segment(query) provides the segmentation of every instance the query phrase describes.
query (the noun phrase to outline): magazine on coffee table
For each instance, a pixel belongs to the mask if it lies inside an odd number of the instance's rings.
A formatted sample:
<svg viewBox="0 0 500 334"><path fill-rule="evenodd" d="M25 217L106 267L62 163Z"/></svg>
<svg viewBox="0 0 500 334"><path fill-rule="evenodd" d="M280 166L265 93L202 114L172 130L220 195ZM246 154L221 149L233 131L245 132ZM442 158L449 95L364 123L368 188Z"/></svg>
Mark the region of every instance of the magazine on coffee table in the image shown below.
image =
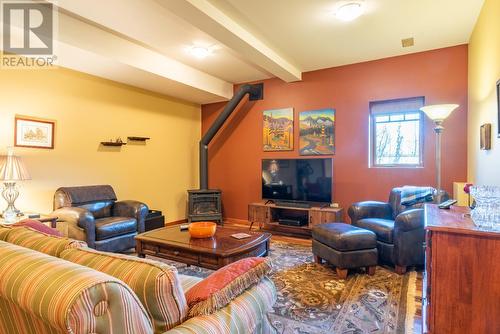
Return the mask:
<svg viewBox="0 0 500 334"><path fill-rule="evenodd" d="M232 234L231 237L238 239L243 239L251 237L251 235L244 233L235 233L237 234Z"/></svg>

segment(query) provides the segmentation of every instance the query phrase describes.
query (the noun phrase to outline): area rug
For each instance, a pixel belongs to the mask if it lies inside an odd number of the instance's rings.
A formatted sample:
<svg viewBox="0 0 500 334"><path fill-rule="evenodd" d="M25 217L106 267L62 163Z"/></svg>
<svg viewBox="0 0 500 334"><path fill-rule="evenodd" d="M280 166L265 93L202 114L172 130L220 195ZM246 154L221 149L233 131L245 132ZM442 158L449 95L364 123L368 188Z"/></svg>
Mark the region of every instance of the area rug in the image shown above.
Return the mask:
<svg viewBox="0 0 500 334"><path fill-rule="evenodd" d="M273 265L271 277L275 283L278 291L277 301L268 317L271 323L279 334L354 334L369 333L373 334L390 333L411 333L415 311L415 295L416 273L412 272L400 276L385 268L378 266L375 276L368 276L362 271L351 273L346 281L338 278L334 269L328 265L314 264L310 247L281 241L272 241L270 255ZM181 274L204 277L213 271L172 261L160 260L175 266Z"/></svg>

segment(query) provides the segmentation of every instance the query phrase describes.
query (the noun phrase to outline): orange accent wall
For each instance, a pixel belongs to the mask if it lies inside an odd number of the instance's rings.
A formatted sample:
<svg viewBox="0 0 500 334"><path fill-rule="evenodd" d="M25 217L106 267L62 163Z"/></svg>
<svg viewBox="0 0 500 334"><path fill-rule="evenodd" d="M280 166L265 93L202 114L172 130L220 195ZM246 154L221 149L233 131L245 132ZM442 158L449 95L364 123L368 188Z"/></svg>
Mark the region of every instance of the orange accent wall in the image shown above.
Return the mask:
<svg viewBox="0 0 500 334"><path fill-rule="evenodd" d="M333 199L346 209L353 202L364 200L386 200L392 187L404 185L435 185L435 138L432 121L426 119L424 127L424 168L369 168L369 101L425 96L426 104L457 103L461 106L444 122L445 130L443 140L443 187L452 194L452 181L466 181L467 167L467 45L442 49L304 73L301 82L286 83L278 79L264 80L264 100L242 103L211 143L209 149L209 187L222 189L224 216L228 218L247 219L247 204L261 199L261 158L291 158L300 157L298 150L299 129L298 116L299 111L327 108L336 108L335 136L336 152L333 156L334 182ZM295 112L294 137L294 150L287 152L262 152L262 110L293 107ZM223 108L225 103L202 105L202 132L205 132Z"/></svg>

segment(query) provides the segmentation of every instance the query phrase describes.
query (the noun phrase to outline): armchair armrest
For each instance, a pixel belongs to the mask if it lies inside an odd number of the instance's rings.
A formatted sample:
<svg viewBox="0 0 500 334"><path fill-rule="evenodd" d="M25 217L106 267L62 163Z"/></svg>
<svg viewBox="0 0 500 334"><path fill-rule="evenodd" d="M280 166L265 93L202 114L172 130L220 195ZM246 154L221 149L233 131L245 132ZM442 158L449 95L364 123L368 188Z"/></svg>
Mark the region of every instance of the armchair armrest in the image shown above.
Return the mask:
<svg viewBox="0 0 500 334"><path fill-rule="evenodd" d="M399 266L420 265L424 264L425 260L424 241L425 241L424 218L424 209L420 208L405 211L396 217L394 225L394 250L393 254L394 258L394 263Z"/></svg>
<svg viewBox="0 0 500 334"><path fill-rule="evenodd" d="M355 224L358 220L366 218L373 218L392 219L392 208L388 203L375 201L364 201L362 202L353 203L349 209L348 212L352 224Z"/></svg>
<svg viewBox="0 0 500 334"><path fill-rule="evenodd" d="M405 211L401 213L396 217L395 222L395 231L401 231L405 232L421 228L423 229L424 225L424 218L423 214L425 209L419 208L416 209L413 209Z"/></svg>
<svg viewBox="0 0 500 334"><path fill-rule="evenodd" d="M95 219L93 215L89 210L79 207L63 207L52 212L51 215L58 217L58 221L63 221L67 223L72 225L77 226L85 230L86 237L86 241L89 247L94 248L95 242Z"/></svg>
<svg viewBox="0 0 500 334"><path fill-rule="evenodd" d="M145 231L145 220L148 213L149 209L146 204L138 201L130 200L125 200L123 201L119 201L115 202L112 211L112 216L118 216L135 218L137 221L138 232L141 233Z"/></svg>

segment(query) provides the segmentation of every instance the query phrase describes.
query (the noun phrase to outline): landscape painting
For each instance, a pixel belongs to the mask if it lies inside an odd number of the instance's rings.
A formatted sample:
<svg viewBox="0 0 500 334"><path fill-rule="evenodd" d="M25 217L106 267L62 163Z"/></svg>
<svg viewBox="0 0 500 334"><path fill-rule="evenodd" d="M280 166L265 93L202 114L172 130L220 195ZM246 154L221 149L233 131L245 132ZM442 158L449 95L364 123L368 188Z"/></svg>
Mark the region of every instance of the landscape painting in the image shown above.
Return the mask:
<svg viewBox="0 0 500 334"><path fill-rule="evenodd" d="M322 110L302 111L299 116L300 128L300 140L299 147L300 155L330 155L335 153L335 143L334 139L335 131L335 109L320 109Z"/></svg>
<svg viewBox="0 0 500 334"><path fill-rule="evenodd" d="M284 108L282 109L278 109L268 110L263 112L263 151L284 151L293 150L293 128L294 112L293 108Z"/></svg>

